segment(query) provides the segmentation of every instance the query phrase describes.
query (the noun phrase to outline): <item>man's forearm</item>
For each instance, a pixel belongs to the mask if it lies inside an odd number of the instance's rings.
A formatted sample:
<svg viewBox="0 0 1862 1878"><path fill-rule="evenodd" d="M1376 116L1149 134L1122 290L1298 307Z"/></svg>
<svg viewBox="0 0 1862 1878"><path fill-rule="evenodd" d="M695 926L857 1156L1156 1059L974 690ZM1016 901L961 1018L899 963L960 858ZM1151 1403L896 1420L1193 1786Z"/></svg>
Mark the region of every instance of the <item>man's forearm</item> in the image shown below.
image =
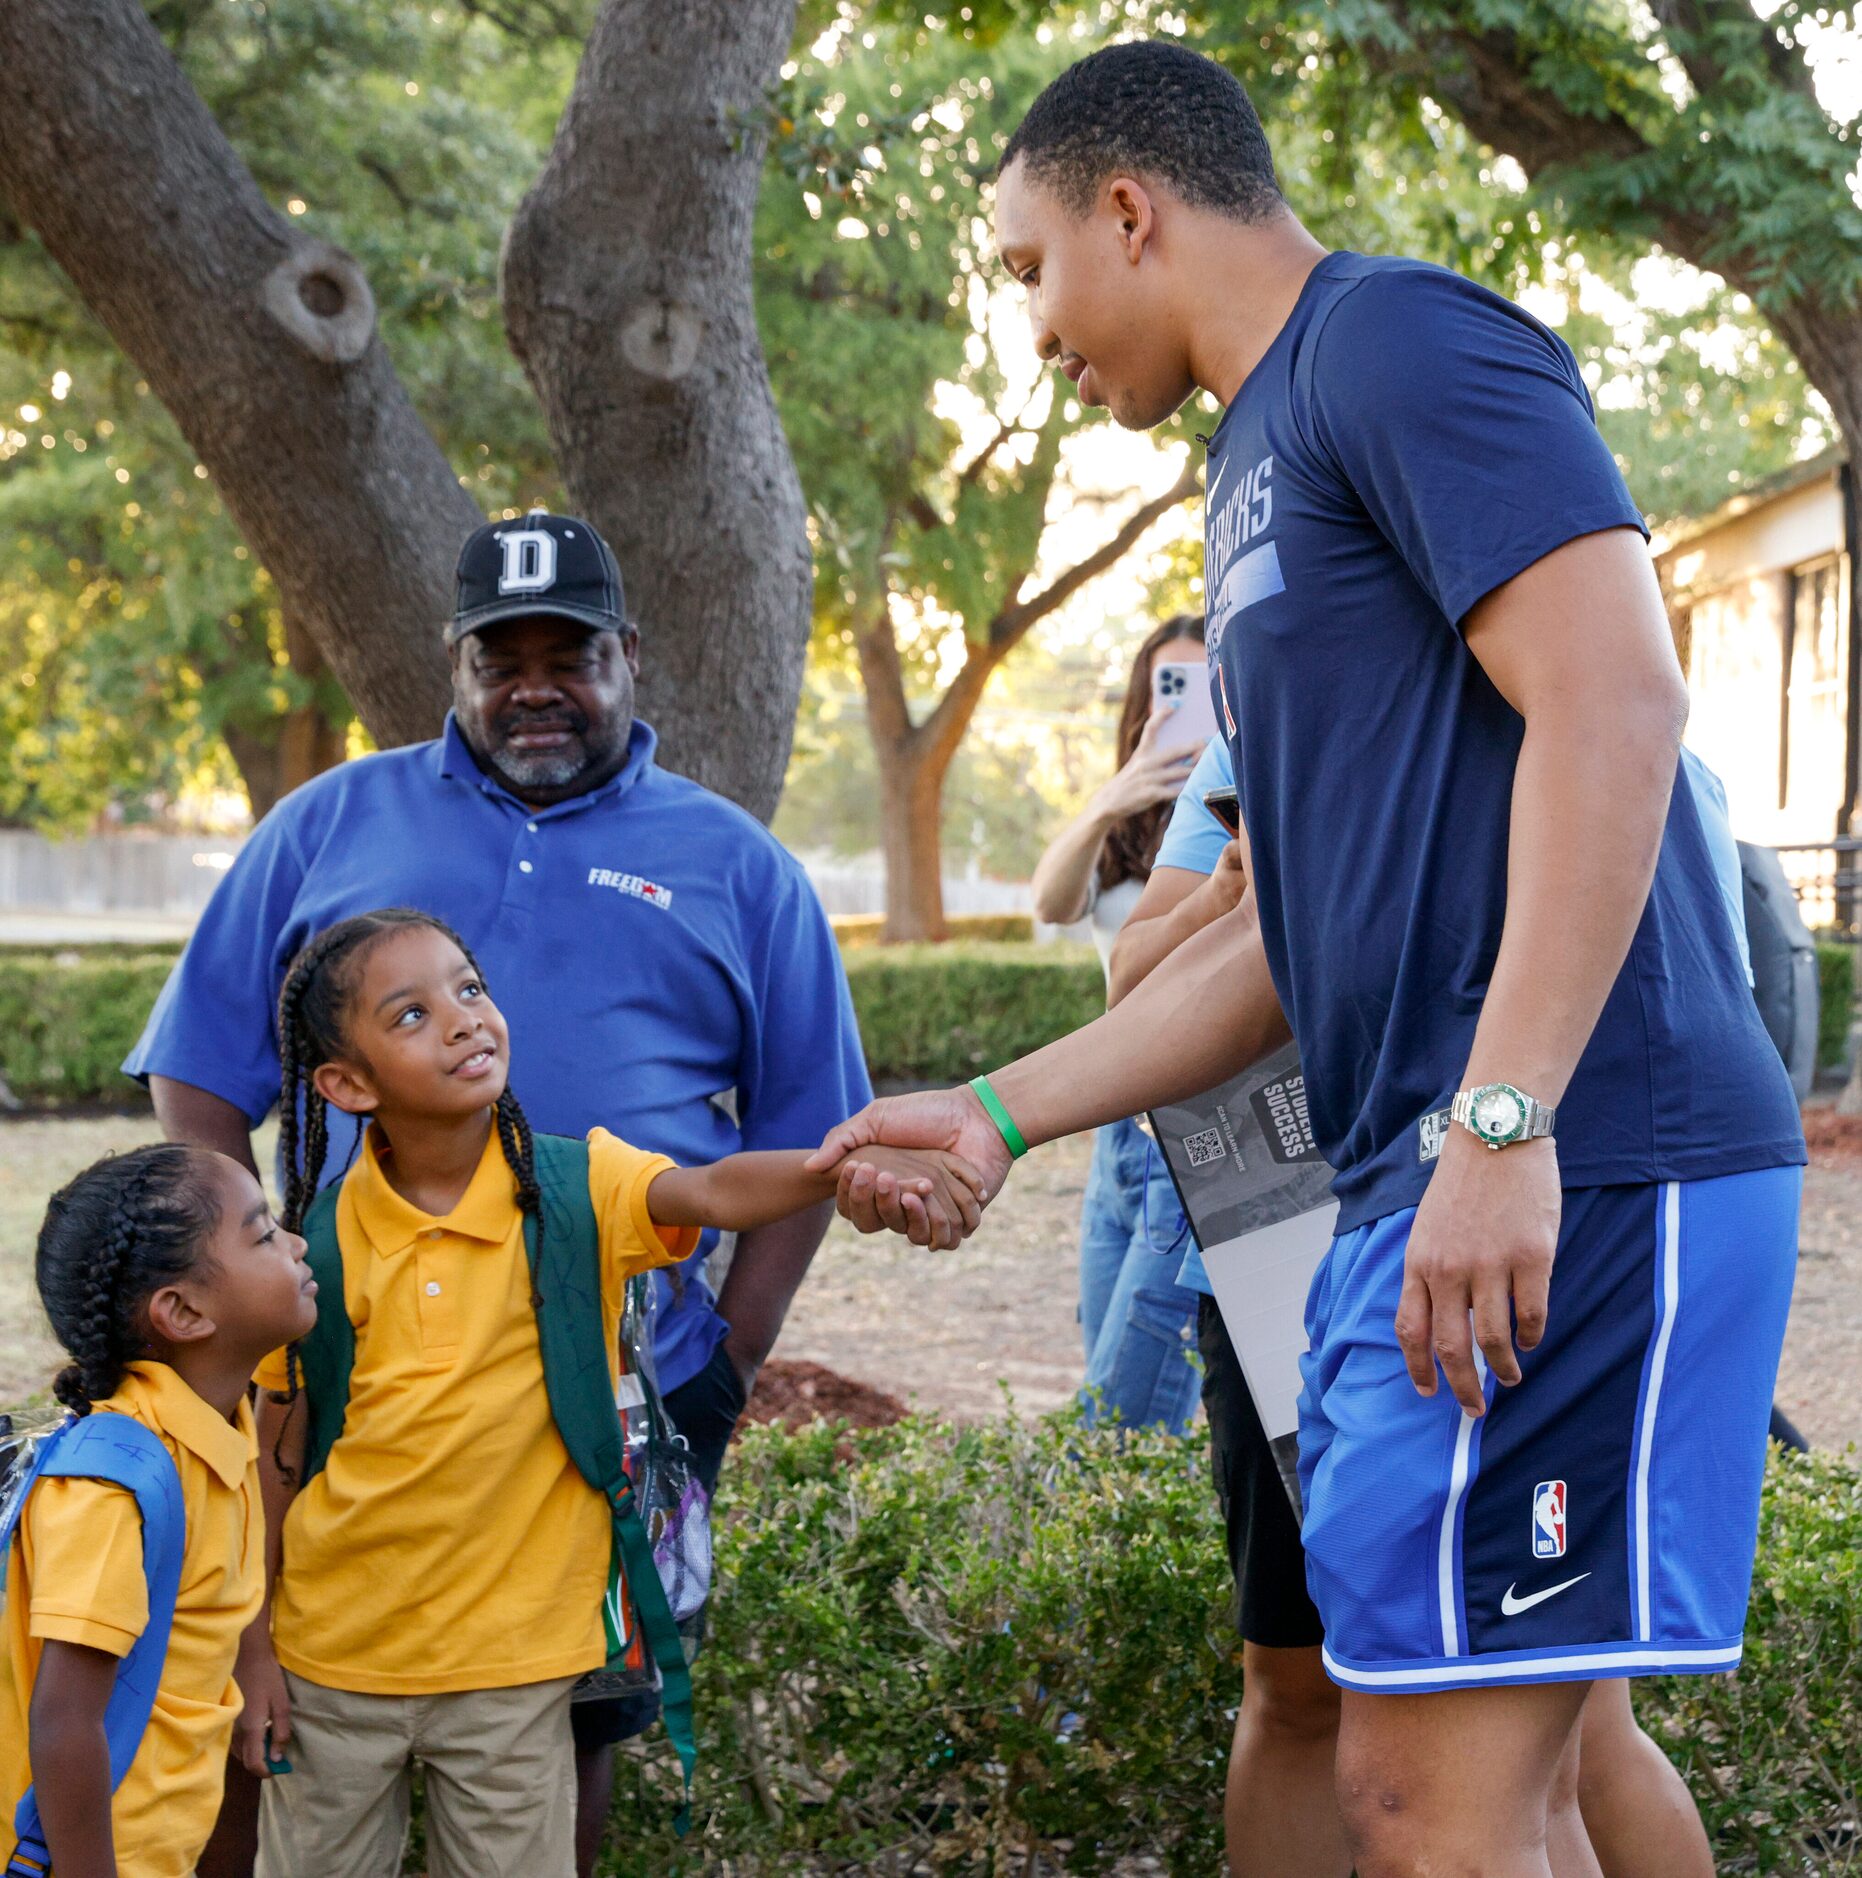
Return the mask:
<svg viewBox="0 0 1862 1878"><path fill-rule="evenodd" d="M158 1075L151 1075L149 1085L157 1122L167 1140L215 1150L237 1161L257 1175L258 1171L251 1141L251 1127L246 1115L232 1103L192 1084Z"/></svg>
<svg viewBox="0 0 1862 1878"><path fill-rule="evenodd" d="M758 1368L773 1348L793 1298L800 1285L834 1215L832 1198L815 1206L741 1235L717 1303L720 1313L730 1326L728 1345L740 1367Z"/></svg>
<svg viewBox="0 0 1862 1878"><path fill-rule="evenodd" d="M1589 699L1530 715L1515 777L1510 820L1507 901L1501 944L1465 1074L1466 1087L1503 1079L1548 1104L1560 1101L1626 958L1653 879L1678 761L1680 725L1660 701Z"/></svg>
<svg viewBox="0 0 1862 1878"><path fill-rule="evenodd" d="M991 1083L1030 1146L1202 1093L1244 1070L1291 1036L1270 977L1251 895L1186 940L1106 1016L1012 1065L991 1073Z"/></svg>
<svg viewBox="0 0 1862 1878"><path fill-rule="evenodd" d="M1227 909L1211 884L1212 875L1166 912L1152 919L1128 920L1114 941L1108 977L1108 1007L1118 1005L1182 944Z"/></svg>

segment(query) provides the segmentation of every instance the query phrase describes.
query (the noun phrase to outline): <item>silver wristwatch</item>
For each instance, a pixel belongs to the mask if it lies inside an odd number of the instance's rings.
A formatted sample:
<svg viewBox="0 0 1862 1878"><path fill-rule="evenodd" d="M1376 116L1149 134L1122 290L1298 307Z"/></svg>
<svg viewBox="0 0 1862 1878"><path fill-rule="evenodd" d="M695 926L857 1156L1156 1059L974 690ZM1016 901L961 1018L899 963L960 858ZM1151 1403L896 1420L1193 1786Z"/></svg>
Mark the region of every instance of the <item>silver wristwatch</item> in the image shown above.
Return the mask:
<svg viewBox="0 0 1862 1878"><path fill-rule="evenodd" d="M1488 1147L1496 1150L1526 1140L1552 1137L1557 1109L1543 1104L1508 1083L1493 1083L1459 1091L1450 1104L1450 1119L1464 1126Z"/></svg>

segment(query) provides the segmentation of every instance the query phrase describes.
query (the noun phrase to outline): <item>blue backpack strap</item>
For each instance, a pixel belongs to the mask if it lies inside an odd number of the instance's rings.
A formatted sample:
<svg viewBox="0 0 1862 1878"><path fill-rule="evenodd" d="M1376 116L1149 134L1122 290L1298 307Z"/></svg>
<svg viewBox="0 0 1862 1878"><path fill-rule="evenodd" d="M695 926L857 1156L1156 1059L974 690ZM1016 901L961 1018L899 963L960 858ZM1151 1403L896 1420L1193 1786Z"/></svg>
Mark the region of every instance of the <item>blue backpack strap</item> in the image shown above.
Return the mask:
<svg viewBox="0 0 1862 1878"><path fill-rule="evenodd" d="M143 1562L148 1594L149 1622L119 1665L104 1717L113 1792L121 1785L141 1745L164 1666L185 1548L185 1513L177 1468L159 1436L132 1417L106 1410L62 1424L45 1442L34 1461L27 1488L16 1499L11 1519L0 1531L0 1547L8 1547L29 1493L43 1477L77 1477L106 1481L125 1488L135 1496L143 1524ZM33 1787L29 1786L15 1810L16 1843L3 1878L44 1878L52 1866Z"/></svg>

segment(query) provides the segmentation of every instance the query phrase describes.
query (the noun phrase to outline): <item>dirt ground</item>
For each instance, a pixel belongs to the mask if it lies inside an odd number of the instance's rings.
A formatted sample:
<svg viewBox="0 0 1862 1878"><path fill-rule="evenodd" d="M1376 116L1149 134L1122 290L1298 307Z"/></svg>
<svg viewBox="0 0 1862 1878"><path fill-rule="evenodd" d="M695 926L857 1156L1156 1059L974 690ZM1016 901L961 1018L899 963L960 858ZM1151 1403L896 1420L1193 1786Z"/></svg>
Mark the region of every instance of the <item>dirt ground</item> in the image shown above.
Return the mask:
<svg viewBox="0 0 1862 1878"><path fill-rule="evenodd" d="M796 1420L818 1412L865 1421L889 1420L899 1406L964 1420L998 1413L1008 1395L1029 1412L1060 1406L1077 1384L1082 1361L1075 1318L1078 1215L1090 1154L1089 1138L1077 1137L1040 1148L1025 1161L977 1235L958 1251L934 1256L894 1241L862 1238L837 1221L800 1295L754 1410L760 1419ZM1822 1111L1810 1116L1813 1163L1806 1182L1799 1274L1778 1393L1779 1404L1819 1448L1862 1445L1862 1125ZM144 1115L0 1121L0 1407L41 1390L60 1359L31 1292L31 1248L47 1195L97 1155L154 1138L153 1122Z"/></svg>

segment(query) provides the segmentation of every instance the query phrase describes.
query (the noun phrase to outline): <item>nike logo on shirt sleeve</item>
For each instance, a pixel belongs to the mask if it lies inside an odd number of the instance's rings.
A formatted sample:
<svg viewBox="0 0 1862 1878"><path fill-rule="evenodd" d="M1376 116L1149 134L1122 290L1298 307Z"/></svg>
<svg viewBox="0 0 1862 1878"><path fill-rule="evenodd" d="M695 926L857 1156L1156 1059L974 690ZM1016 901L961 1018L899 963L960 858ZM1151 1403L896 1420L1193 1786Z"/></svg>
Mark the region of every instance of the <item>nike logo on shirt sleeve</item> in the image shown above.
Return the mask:
<svg viewBox="0 0 1862 1878"><path fill-rule="evenodd" d="M1515 1587L1510 1584L1501 1601L1501 1612L1506 1616L1518 1615L1552 1598L1592 1575L1588 1572L1523 1597L1515 1597Z"/></svg>

